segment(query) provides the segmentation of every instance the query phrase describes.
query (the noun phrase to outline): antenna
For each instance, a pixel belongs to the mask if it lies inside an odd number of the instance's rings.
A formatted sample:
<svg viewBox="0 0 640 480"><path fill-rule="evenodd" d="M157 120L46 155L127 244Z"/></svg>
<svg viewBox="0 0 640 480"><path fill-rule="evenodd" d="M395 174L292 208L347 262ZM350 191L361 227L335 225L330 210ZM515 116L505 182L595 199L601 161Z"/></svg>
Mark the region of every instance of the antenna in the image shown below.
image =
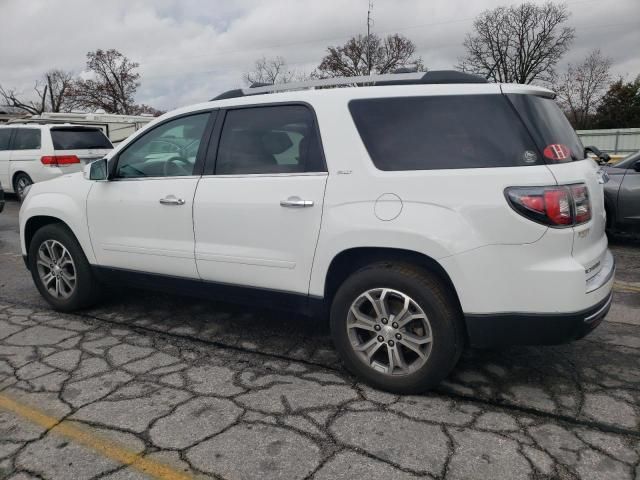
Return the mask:
<svg viewBox="0 0 640 480"><path fill-rule="evenodd" d="M370 39L371 31L371 27L373 23L372 13L373 7L373 0L369 0L368 6L367 19L367 35L366 39L367 45L367 67L368 75L371 75L371 43Z"/></svg>

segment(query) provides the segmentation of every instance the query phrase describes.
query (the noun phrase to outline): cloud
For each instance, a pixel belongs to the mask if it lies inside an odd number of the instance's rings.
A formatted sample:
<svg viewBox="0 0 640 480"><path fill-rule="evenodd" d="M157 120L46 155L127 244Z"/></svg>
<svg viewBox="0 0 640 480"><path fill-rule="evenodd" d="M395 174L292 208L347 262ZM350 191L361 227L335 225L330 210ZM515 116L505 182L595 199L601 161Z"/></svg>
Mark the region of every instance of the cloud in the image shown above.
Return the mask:
<svg viewBox="0 0 640 480"><path fill-rule="evenodd" d="M241 74L259 57L281 55L297 70L309 72L318 64L328 45L338 45L354 34L365 32L367 0L346 1L342 0L230 0L118 0L106 2L89 2L77 0L2 0L0 6L3 27L0 31L0 84L29 92L37 78L49 68L61 68L80 72L84 69L86 52L99 48L116 48L141 65L142 82L136 101L165 109L209 99L224 90L241 86ZM465 34L470 30L474 16L483 10L501 4L500 0L480 0L473 2L458 0L375 0L373 31L381 34L398 32L413 39L428 69L452 68L463 53L462 42ZM636 76L640 71L640 60L636 48L640 43L640 31L635 24L640 16L640 2L636 0L580 0L567 2L572 14L570 24L576 27L576 40L572 49L562 62L577 61L595 47L614 59L614 74Z"/></svg>

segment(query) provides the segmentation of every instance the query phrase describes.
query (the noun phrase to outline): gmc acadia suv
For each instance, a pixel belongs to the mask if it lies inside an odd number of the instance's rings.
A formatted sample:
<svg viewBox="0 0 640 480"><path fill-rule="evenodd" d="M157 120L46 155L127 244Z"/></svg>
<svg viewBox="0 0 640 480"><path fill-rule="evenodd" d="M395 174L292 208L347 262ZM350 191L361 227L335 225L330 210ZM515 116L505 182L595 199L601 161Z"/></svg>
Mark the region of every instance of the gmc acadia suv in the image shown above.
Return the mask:
<svg viewBox="0 0 640 480"><path fill-rule="evenodd" d="M334 343L347 368L373 386L395 392L417 392L436 386L454 367L464 345L552 344L580 338L597 326L609 310L615 265L607 246L601 173L554 102L552 91L533 86L488 83L482 78L456 72L433 72L322 80L281 86L261 86L227 92L212 101L167 113L133 135L103 159L90 164L83 174L69 175L29 188L20 213L22 250L38 290L55 309L70 312L95 302L101 283L111 281L233 301L290 308L309 313L328 314Z"/></svg>

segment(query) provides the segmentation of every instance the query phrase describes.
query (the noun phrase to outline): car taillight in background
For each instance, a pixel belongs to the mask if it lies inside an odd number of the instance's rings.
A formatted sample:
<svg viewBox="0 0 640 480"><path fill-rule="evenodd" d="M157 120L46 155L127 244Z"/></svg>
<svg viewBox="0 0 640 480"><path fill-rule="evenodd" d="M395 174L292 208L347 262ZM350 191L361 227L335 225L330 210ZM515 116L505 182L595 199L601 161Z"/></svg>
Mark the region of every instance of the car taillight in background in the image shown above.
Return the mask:
<svg viewBox="0 0 640 480"><path fill-rule="evenodd" d="M588 222L591 218L591 206L587 187L583 183L564 186L534 187L510 187L505 190L505 194L511 206L520 214L532 220L553 227L564 227L577 225Z"/></svg>
<svg viewBox="0 0 640 480"><path fill-rule="evenodd" d="M58 156L45 156L41 157L41 163L45 165L54 166L62 166L67 165L76 164L80 163L80 159L75 155L62 155Z"/></svg>

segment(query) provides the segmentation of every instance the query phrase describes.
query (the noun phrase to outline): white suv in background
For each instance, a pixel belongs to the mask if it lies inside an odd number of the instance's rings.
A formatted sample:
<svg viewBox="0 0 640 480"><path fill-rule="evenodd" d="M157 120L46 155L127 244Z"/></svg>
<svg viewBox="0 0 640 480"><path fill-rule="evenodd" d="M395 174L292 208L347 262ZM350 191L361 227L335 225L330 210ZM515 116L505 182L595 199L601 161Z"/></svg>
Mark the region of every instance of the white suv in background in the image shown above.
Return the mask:
<svg viewBox="0 0 640 480"><path fill-rule="evenodd" d="M56 125L11 124L0 126L0 180L6 192L14 193L22 200L26 186L65 174L81 171L84 165L104 156L113 149L113 145L99 128L66 124Z"/></svg>
<svg viewBox="0 0 640 480"><path fill-rule="evenodd" d="M167 113L119 145L107 158L93 163L81 173L31 187L20 212L22 250L39 292L57 310L68 311L85 307L95 301L102 282L114 282L220 299L328 315L335 346L349 369L374 386L396 392L417 392L434 386L454 368L464 345L552 344L581 338L597 326L609 310L615 266L604 234L603 178L546 88L490 83L476 76L447 71L338 79L230 91L209 102Z"/></svg>

